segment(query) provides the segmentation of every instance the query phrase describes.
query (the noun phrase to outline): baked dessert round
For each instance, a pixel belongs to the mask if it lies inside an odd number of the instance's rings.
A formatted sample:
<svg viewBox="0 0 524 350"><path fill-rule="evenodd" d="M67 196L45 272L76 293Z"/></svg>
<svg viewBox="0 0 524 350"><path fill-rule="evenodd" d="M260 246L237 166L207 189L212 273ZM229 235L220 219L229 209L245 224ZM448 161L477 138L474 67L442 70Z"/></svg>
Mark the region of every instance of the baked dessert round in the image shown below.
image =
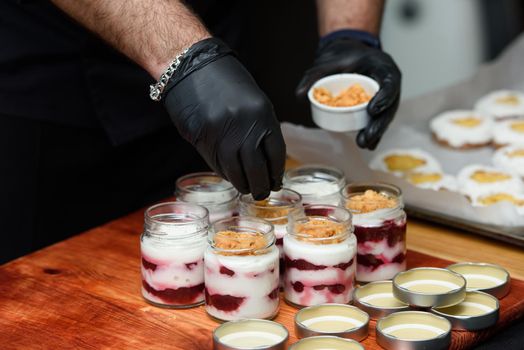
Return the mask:
<svg viewBox="0 0 524 350"><path fill-rule="evenodd" d="M524 93L519 91L511 90L497 90L486 95L479 99L475 105L475 110L479 111L479 112L498 120L510 118L520 117L524 116Z"/></svg>
<svg viewBox="0 0 524 350"><path fill-rule="evenodd" d="M515 173L489 166L474 164L465 167L460 171L457 177L460 191L465 195L469 197L472 202L478 197L500 192L515 194L520 194L524 193L524 183Z"/></svg>
<svg viewBox="0 0 524 350"><path fill-rule="evenodd" d="M434 138L439 144L456 149L468 149L486 146L491 143L493 128L493 122L492 118L482 115L481 113L469 110L452 110L440 114L433 118L430 123L430 128Z"/></svg>
<svg viewBox="0 0 524 350"><path fill-rule="evenodd" d="M506 120L495 123L493 134L493 140L494 146L498 148L508 145L523 144L524 142L524 118Z"/></svg>
<svg viewBox="0 0 524 350"><path fill-rule="evenodd" d="M429 189L437 191L440 190L457 191L458 189L457 181L455 177L451 175L446 174L439 172L413 172L405 175L405 179L412 184L418 187L425 189Z"/></svg>
<svg viewBox="0 0 524 350"><path fill-rule="evenodd" d="M515 173L524 179L524 139L523 143L519 145L508 146L498 149L494 154L493 159L493 163L495 166Z"/></svg>
<svg viewBox="0 0 524 350"><path fill-rule="evenodd" d="M494 205L498 203L505 202L509 202L514 206L516 210L519 215L524 215L524 194L512 194L505 192L498 192L496 193L488 194L475 198L472 202L474 206L489 206Z"/></svg>
<svg viewBox="0 0 524 350"><path fill-rule="evenodd" d="M414 149L394 149L381 153L374 157L370 163L370 168L391 173L397 176L403 176L408 173L415 172L442 172L440 163L429 153L420 149L412 148Z"/></svg>

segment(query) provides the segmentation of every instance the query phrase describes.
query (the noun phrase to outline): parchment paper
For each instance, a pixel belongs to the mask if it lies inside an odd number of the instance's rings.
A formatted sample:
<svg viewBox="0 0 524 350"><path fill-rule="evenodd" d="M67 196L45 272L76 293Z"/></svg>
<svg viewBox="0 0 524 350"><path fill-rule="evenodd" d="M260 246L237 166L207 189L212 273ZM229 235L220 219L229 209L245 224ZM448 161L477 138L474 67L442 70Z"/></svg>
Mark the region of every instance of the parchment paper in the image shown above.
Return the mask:
<svg viewBox="0 0 524 350"><path fill-rule="evenodd" d="M499 226L501 232L509 230L514 235L524 235L524 216L519 215L510 203L501 203L488 207L473 207L463 195L451 192L420 189L401 179L390 174L371 170L368 166L369 160L376 154L392 148L419 148L429 152L439 160L445 172L455 176L464 165L476 163L489 165L494 151L490 146L477 150L460 151L447 149L432 141L429 128L429 119L441 112L452 109L472 109L478 99L489 92L499 89L512 89L524 91L524 35L521 35L497 60L490 64L482 66L474 77L456 85L402 102L397 115L375 152L360 150L354 142L355 133L336 133L284 123L283 132L286 140L288 155L304 163L319 163L339 167L344 171L349 181L384 181L395 184L403 190L405 203L409 206L423 208L462 221Z"/></svg>

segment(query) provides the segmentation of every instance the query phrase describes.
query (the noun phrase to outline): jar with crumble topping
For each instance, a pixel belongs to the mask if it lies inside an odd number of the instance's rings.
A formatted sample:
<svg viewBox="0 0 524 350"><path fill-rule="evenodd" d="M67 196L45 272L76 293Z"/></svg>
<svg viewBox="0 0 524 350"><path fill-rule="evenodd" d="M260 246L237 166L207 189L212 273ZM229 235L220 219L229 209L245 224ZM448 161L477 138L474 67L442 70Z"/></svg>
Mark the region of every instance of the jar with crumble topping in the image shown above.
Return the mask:
<svg viewBox="0 0 524 350"><path fill-rule="evenodd" d="M346 207L352 212L353 216L354 231L357 238L357 280L361 282L367 282L392 279L397 273L406 270L406 231L407 217L404 211L401 190L394 185L383 183L353 183L345 187L342 192Z"/></svg>
<svg viewBox="0 0 524 350"><path fill-rule="evenodd" d="M206 239L209 225L207 209L201 206L188 203L176 202L168 202L155 205L147 209L144 216L144 231L141 237L141 260L142 294L146 301L157 306L176 308L185 308L199 305L204 302L204 253L207 243Z"/></svg>
<svg viewBox="0 0 524 350"><path fill-rule="evenodd" d="M284 176L283 183L284 187L296 191L302 196L303 205L323 204L336 206L340 205L340 192L346 183L344 173L340 170L336 168L322 165L317 165L313 164L300 166L286 171Z"/></svg>
<svg viewBox="0 0 524 350"><path fill-rule="evenodd" d="M222 220L215 223L209 233L209 245L205 253L205 284L206 310L209 315L219 320L228 321L250 318L269 319L275 317L279 309L279 252L275 245L275 237L272 224L259 218L244 216L239 216Z"/></svg>
<svg viewBox="0 0 524 350"><path fill-rule="evenodd" d="M292 305L300 307L328 303L347 303L351 301L354 287L356 261L356 239L352 232L351 215L349 211L340 207L325 205L310 205L304 207L304 211L295 216L290 216L288 227L288 234L284 237L285 271L285 280L284 289L286 301Z"/></svg>
<svg viewBox="0 0 524 350"><path fill-rule="evenodd" d="M238 214L238 200L239 194L233 185L216 174L211 172L201 172L189 174L179 178L176 183L176 190L175 194L178 201L197 204L206 207L209 212L209 221L212 223L216 221L234 216Z"/></svg>

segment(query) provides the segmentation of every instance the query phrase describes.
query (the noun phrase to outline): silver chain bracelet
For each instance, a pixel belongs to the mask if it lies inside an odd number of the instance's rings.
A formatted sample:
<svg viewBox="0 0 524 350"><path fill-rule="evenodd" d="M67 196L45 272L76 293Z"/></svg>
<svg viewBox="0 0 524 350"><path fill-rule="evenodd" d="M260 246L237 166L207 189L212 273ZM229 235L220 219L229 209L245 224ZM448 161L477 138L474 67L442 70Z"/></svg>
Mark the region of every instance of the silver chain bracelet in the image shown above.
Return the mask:
<svg viewBox="0 0 524 350"><path fill-rule="evenodd" d="M186 48L184 51L175 57L166 70L160 77L157 83L150 85L150 98L155 101L160 101L162 97L162 94L166 86L171 78L178 68L181 62L182 57L188 52L189 48Z"/></svg>

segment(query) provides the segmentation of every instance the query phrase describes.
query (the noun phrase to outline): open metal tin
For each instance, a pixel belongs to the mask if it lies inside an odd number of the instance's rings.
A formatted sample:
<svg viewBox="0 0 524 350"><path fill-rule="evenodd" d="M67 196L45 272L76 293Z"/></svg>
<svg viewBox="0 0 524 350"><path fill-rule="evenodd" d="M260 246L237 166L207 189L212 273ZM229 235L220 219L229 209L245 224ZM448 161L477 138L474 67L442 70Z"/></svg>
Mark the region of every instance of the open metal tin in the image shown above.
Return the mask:
<svg viewBox="0 0 524 350"><path fill-rule="evenodd" d="M367 312L372 319L378 319L395 312L404 311L409 310L409 305L397 299L393 294L393 290L392 281L386 280L388 281L378 281L369 283L356 288L354 292L353 303L358 308Z"/></svg>
<svg viewBox="0 0 524 350"><path fill-rule="evenodd" d="M377 321L376 330L376 338L379 345L388 350L395 350L399 349L406 350L434 350L447 349L451 342L451 324L447 319L427 312L415 311L405 311L392 314Z"/></svg>
<svg viewBox="0 0 524 350"><path fill-rule="evenodd" d="M369 315L356 307L344 304L321 304L304 308L297 312L295 316L295 332L298 338L303 338L315 336L329 335L352 339L360 341L366 338L368 334L369 319Z"/></svg>
<svg viewBox="0 0 524 350"><path fill-rule="evenodd" d="M217 327L213 333L213 349L218 350L285 350L287 341L289 336L287 329L280 324L272 321L257 319L246 319L243 320L227 322Z"/></svg>
<svg viewBox="0 0 524 350"><path fill-rule="evenodd" d="M446 269L426 267L412 269L398 273L393 279L393 293L396 298L408 304L419 307L442 307L451 306L459 303L464 300L465 296L466 281L463 276L450 270Z"/></svg>
<svg viewBox="0 0 524 350"><path fill-rule="evenodd" d="M311 337L300 340L289 347L289 350L320 350L318 349L327 350L363 350L365 349L361 344L354 340L348 339L344 339L339 337L331 336L318 336L314 337Z"/></svg>
<svg viewBox="0 0 524 350"><path fill-rule="evenodd" d="M464 262L453 264L446 268L460 274L466 279L466 291L482 291L492 295L500 299L507 295L510 289L510 276L508 271L498 265L483 263Z"/></svg>
<svg viewBox="0 0 524 350"><path fill-rule="evenodd" d="M484 329L495 325L499 317L499 303L497 298L489 294L478 291L466 292L466 297L463 302L453 306L441 308L432 308L431 311L438 315L448 319L451 323L453 329L462 330L467 330L471 331Z"/></svg>

